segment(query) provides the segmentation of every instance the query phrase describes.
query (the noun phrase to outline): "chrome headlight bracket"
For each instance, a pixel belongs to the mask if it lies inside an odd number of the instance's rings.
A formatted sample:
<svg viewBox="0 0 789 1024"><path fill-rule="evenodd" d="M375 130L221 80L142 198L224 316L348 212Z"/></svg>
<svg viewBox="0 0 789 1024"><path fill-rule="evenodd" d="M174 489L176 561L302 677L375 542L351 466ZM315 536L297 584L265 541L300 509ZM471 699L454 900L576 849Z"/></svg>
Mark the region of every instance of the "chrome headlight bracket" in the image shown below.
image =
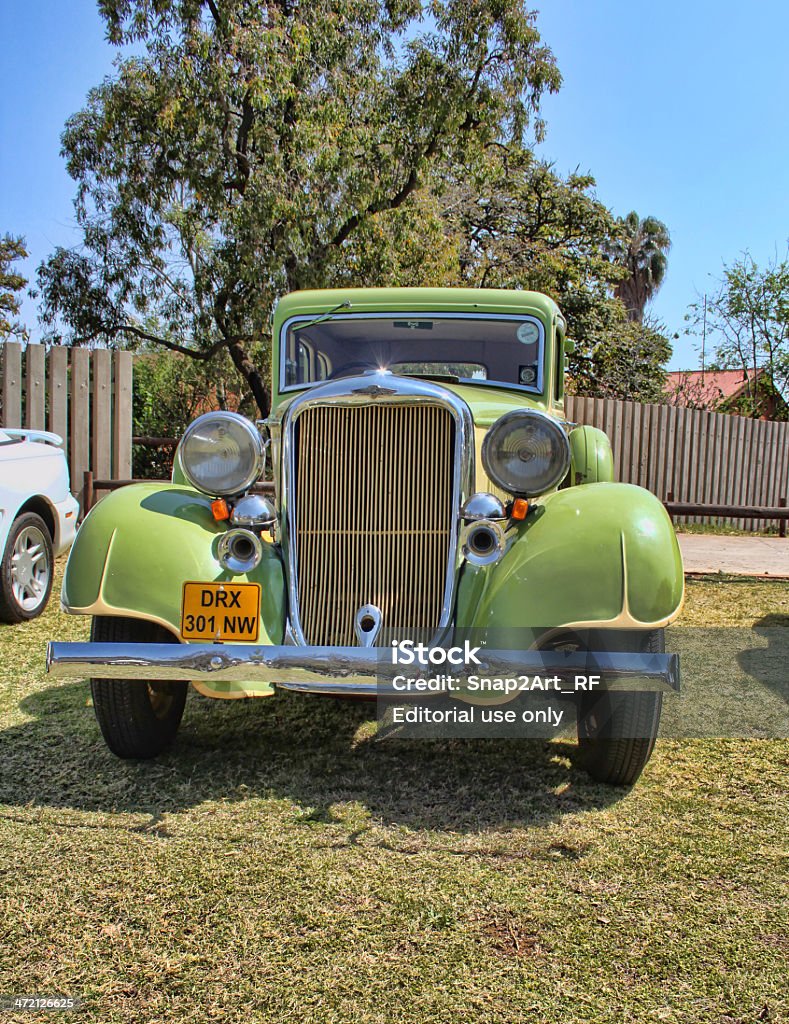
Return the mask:
<svg viewBox="0 0 789 1024"><path fill-rule="evenodd" d="M230 518L231 524L236 527L243 527L257 532L274 528L277 522L277 515L273 503L268 497L258 494L247 494L234 503Z"/></svg>

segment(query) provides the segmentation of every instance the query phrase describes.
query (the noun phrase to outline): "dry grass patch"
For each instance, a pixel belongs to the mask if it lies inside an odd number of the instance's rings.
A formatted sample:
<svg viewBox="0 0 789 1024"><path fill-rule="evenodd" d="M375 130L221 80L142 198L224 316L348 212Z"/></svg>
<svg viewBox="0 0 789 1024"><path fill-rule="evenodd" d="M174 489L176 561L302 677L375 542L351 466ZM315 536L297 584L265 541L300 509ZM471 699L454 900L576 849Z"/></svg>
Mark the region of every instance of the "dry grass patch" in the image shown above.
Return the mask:
<svg viewBox="0 0 789 1024"><path fill-rule="evenodd" d="M62 615L54 603L43 618L25 627L0 627L2 674L0 697L0 990L73 994L85 1000L80 1020L108 1024L147 1022L325 1022L329 1024L444 1024L448 1021L613 1024L664 1021L691 1024L789 1020L786 979L787 743L780 741L663 741L639 784L629 793L594 785L575 765L573 745L563 742L375 741L368 708L292 695L259 702L211 702L193 695L173 753L147 764L120 763L103 747L84 682L53 684L43 673L44 641L87 636L87 622ZM771 614L787 615L786 584L690 582L684 621L745 624Z"/></svg>

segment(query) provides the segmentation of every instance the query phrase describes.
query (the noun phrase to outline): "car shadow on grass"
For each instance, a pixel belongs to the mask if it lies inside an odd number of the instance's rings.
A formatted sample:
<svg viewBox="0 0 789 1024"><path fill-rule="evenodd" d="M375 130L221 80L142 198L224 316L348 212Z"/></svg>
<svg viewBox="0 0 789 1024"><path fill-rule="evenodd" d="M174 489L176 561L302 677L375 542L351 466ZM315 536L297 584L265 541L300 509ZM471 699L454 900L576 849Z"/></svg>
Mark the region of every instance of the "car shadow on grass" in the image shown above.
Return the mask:
<svg viewBox="0 0 789 1024"><path fill-rule="evenodd" d="M350 802L363 806L372 819L416 829L476 832L544 824L568 813L611 805L627 792L594 783L576 763L576 744L554 740L376 740L374 705L285 693L269 699L216 701L190 693L184 720L172 751L150 762L117 760L105 747L92 711L88 683L61 684L23 698L20 707L29 720L0 732L0 802L13 806L43 806L91 811L145 813L157 820L165 813L184 811L208 801L289 800L305 810L305 820L330 822L336 820L337 807Z"/></svg>
<svg viewBox="0 0 789 1024"><path fill-rule="evenodd" d="M752 646L742 650L737 657L737 661L742 670L782 699L785 704L789 706L789 682L786 669L789 657L789 617L779 613L771 613L764 616L751 627L752 632L763 641L763 645L759 647ZM786 723L784 719L783 726L785 731Z"/></svg>

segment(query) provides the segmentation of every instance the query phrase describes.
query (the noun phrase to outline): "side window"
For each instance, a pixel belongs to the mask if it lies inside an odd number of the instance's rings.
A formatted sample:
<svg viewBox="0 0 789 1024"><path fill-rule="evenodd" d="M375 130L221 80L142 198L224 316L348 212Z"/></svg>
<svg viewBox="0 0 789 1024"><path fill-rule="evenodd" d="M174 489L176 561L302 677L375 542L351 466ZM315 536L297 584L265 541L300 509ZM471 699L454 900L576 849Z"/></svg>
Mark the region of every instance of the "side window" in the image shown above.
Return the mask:
<svg viewBox="0 0 789 1024"><path fill-rule="evenodd" d="M315 354L311 345L305 341L300 341L298 345L298 360L299 382L312 382L315 378L314 372Z"/></svg>
<svg viewBox="0 0 789 1024"><path fill-rule="evenodd" d="M328 357L322 352L316 352L317 362L317 379L322 381L329 378L331 371L330 363Z"/></svg>

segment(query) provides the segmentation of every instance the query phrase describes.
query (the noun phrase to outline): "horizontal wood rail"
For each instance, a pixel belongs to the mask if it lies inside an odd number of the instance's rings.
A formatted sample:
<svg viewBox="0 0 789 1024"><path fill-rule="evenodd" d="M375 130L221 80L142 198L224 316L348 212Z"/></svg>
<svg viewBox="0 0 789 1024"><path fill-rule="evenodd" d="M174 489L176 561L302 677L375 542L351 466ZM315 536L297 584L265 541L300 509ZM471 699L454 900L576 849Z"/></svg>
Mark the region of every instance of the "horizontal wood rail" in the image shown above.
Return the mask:
<svg viewBox="0 0 789 1024"><path fill-rule="evenodd" d="M682 502L666 502L665 505L670 515L678 515L719 516L729 518L749 518L789 520L789 508L784 507L744 506L711 505L698 503Z"/></svg>
<svg viewBox="0 0 789 1024"><path fill-rule="evenodd" d="M171 437L146 436L142 435L136 435L132 437L132 443L137 445L154 448L169 447L175 447L178 443L178 439Z"/></svg>
<svg viewBox="0 0 789 1024"><path fill-rule="evenodd" d="M779 520L779 535L785 538L789 513L786 498L780 498L780 506L757 506L719 505L669 500L663 503L671 516L696 516L730 518L739 519L743 518L752 519Z"/></svg>

